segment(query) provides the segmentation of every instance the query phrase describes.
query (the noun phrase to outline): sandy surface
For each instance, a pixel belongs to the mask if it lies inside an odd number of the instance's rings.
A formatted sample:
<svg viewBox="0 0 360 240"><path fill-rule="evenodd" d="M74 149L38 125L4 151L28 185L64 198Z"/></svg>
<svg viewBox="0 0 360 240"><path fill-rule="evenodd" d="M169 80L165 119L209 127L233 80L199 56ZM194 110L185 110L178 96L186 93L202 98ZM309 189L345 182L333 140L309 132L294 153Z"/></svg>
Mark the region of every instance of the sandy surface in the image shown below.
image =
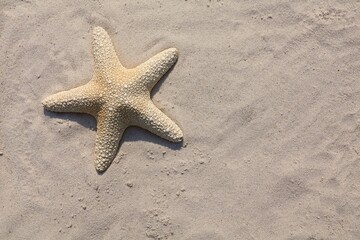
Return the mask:
<svg viewBox="0 0 360 240"><path fill-rule="evenodd" d="M0 7L0 152L0 239L174 239L197 240L243 239L247 240L278 239L297 240L360 239L360 2L354 0L322 1L259 1L192 0L166 1L72 1L1 0ZM41 100L48 95L84 84L93 75L93 62L91 50L91 31L94 26L102 26L109 32L121 61L128 67L134 67L167 47L179 48L179 60L169 75L156 86L153 92L153 101L182 127L185 137L184 145L172 144L140 129L131 128L126 131L116 159L105 174L99 176L93 167L96 122L92 117L80 114L54 114L43 110Z"/></svg>

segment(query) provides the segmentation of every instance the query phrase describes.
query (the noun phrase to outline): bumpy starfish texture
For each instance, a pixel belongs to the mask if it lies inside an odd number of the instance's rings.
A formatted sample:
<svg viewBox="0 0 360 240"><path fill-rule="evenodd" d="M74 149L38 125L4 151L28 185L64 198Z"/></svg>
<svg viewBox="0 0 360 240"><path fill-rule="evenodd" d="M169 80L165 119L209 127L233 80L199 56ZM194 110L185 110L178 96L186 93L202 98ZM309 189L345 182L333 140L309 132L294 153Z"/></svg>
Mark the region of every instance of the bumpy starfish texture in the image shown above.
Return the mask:
<svg viewBox="0 0 360 240"><path fill-rule="evenodd" d="M181 142L183 138L182 132L178 126L160 110L155 106L150 98L150 91L159 80L171 67L177 60L177 50L173 48L165 50L151 58L144 63L132 69L125 68L120 62L117 56L109 36L104 29L100 27L96 27L93 31L93 53L95 65L93 78L85 85L66 91L60 92L50 96L43 100L44 107L48 110L56 112L74 112L87 113L93 115L97 120L97 133L95 147L95 156L96 154L95 166L96 170L102 172L108 168L115 157L119 146L119 142L125 129L129 126L138 126L147 130L163 138L173 142Z"/></svg>

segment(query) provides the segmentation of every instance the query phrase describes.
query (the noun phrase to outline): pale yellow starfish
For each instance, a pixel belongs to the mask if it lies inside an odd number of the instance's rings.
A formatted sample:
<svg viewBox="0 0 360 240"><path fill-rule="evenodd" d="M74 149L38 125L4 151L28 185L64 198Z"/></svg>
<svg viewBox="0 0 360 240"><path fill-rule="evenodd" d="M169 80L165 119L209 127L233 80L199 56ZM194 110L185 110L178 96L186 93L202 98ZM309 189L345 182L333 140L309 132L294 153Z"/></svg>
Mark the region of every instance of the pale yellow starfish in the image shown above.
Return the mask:
<svg viewBox="0 0 360 240"><path fill-rule="evenodd" d="M93 78L85 85L49 96L41 102L47 110L58 112L78 112L92 114L97 120L97 134L95 148L95 156L96 154L95 166L96 170L101 172L107 169L116 155L120 140L125 129L129 126L138 126L147 130L165 139L175 142L181 142L183 138L182 132L178 126L160 110L155 106L150 98L150 91L159 80L171 67L177 61L177 50L174 48L167 49L156 55L144 63L132 69L125 68L120 62L117 56L109 36L103 28L99 27L95 27L93 31L93 51L95 66Z"/></svg>

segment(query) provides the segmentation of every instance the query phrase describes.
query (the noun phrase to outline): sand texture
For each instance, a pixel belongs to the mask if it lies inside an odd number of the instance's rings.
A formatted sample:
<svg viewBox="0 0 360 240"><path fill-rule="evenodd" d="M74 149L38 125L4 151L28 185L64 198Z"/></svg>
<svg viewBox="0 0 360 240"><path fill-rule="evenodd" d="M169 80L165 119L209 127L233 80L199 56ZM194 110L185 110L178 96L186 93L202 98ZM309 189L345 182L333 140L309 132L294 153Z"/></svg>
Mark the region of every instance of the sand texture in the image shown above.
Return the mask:
<svg viewBox="0 0 360 240"><path fill-rule="evenodd" d="M360 238L360 2L356 0L305 1L273 0L203 0L107 0L74 1L70 0L0 0L0 239L61 239L152 240L356 240ZM184 144L168 142L147 131L132 126L125 131L115 160L106 172L100 176L94 169L96 122L91 115L70 113L55 113L44 110L41 101L47 96L85 84L93 76L94 64L91 45L93 29L102 26L109 34L121 63L127 68L135 67L166 48L176 47L180 53L177 63L152 90L152 101L168 116L176 121L184 134Z"/></svg>

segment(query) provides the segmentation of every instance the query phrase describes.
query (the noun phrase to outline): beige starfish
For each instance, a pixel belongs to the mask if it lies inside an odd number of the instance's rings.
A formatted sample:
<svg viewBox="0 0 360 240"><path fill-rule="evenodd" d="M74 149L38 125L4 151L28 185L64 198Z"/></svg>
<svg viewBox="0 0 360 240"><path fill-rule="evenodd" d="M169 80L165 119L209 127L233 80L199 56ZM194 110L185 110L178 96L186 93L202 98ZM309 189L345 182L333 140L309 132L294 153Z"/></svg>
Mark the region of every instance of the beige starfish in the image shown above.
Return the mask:
<svg viewBox="0 0 360 240"><path fill-rule="evenodd" d="M174 48L167 49L156 55L144 63L132 69L125 68L120 62L117 56L109 36L103 28L99 27L95 27L93 31L93 52L95 64L95 68L93 78L85 85L49 96L41 102L47 110L58 112L78 112L92 114L97 120L97 134L95 148L95 156L96 154L95 166L96 170L101 172L107 169L116 155L120 140L125 129L129 126L138 126L147 130L163 138L173 142L181 142L183 138L182 132L178 126L160 110L155 106L150 98L150 91L159 80L171 67L177 61L177 50Z"/></svg>

